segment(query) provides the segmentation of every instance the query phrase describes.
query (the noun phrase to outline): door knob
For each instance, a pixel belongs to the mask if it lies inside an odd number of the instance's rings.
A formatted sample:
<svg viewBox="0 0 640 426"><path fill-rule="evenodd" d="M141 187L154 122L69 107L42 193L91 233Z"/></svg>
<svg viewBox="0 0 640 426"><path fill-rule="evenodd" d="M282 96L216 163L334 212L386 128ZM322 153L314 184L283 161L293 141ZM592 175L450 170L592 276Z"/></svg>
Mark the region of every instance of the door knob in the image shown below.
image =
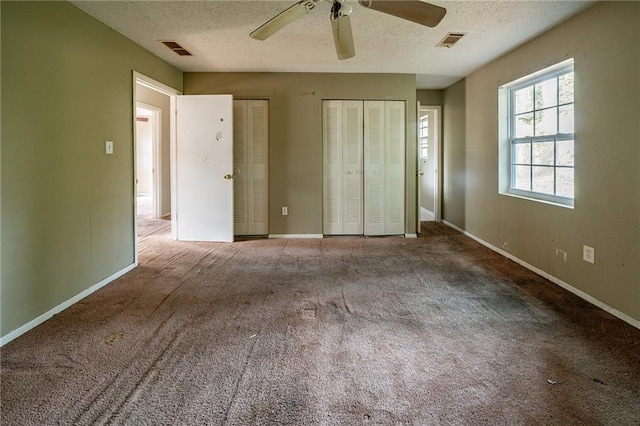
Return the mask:
<svg viewBox="0 0 640 426"><path fill-rule="evenodd" d="M224 179L229 180L230 180L234 177L233 176L232 174L226 174L224 177Z"/></svg>
<svg viewBox="0 0 640 426"><path fill-rule="evenodd" d="M424 176L424 172L416 172L416 176Z"/></svg>

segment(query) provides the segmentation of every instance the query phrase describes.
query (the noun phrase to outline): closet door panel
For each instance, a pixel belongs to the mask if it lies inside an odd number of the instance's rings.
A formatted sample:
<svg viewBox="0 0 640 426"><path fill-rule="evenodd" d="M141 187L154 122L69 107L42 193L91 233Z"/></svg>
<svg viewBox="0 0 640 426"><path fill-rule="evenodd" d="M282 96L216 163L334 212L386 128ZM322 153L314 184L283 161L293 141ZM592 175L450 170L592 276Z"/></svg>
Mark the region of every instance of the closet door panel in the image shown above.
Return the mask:
<svg viewBox="0 0 640 426"><path fill-rule="evenodd" d="M248 163L248 203L247 207L248 219L248 235L263 235L268 234L268 122L268 100L252 100L248 102L247 112L248 120L247 132L250 137L246 146L248 153L247 157Z"/></svg>
<svg viewBox="0 0 640 426"><path fill-rule="evenodd" d="M233 110L234 146L234 169L233 173L234 199L234 235L263 235L268 234L268 100L235 100Z"/></svg>
<svg viewBox="0 0 640 426"><path fill-rule="evenodd" d="M363 177L362 173L363 157L363 101L344 101L342 107L342 151L343 155L342 174L342 180L343 184L341 196L343 225L342 234L360 235L363 233Z"/></svg>
<svg viewBox="0 0 640 426"><path fill-rule="evenodd" d="M323 101L323 211L323 234L334 235L343 234L342 205L342 189L343 185L342 174L342 101Z"/></svg>
<svg viewBox="0 0 640 426"><path fill-rule="evenodd" d="M364 101L364 170L365 174L364 189L364 235L385 235L385 230L385 161L386 154L385 145L385 101Z"/></svg>
<svg viewBox="0 0 640 426"><path fill-rule="evenodd" d="M386 176L385 185L385 234L389 235L404 234L404 221L405 189L404 180L405 172L404 168L405 158L405 103L402 101L387 101L385 104L385 129L386 151L385 172Z"/></svg>
<svg viewBox="0 0 640 426"><path fill-rule="evenodd" d="M233 172L234 176L233 180L234 198L234 235L244 235L248 234L247 202L247 153L245 148L247 143L247 101L241 100L234 100L233 105Z"/></svg>

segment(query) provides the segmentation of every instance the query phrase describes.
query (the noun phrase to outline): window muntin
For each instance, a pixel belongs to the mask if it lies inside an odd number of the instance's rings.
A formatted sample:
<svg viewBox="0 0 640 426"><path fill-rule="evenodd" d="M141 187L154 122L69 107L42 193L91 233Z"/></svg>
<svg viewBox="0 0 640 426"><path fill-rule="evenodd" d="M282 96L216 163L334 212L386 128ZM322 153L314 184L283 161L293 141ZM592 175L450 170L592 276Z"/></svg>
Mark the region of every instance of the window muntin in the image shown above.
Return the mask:
<svg viewBox="0 0 640 426"><path fill-rule="evenodd" d="M571 63L538 73L507 86L508 92L508 138L510 153L509 193L522 196L569 205L573 204L574 190L574 82L573 61Z"/></svg>
<svg viewBox="0 0 640 426"><path fill-rule="evenodd" d="M419 121L419 132L420 154L420 159L428 159L429 141L429 121L428 116L421 117Z"/></svg>

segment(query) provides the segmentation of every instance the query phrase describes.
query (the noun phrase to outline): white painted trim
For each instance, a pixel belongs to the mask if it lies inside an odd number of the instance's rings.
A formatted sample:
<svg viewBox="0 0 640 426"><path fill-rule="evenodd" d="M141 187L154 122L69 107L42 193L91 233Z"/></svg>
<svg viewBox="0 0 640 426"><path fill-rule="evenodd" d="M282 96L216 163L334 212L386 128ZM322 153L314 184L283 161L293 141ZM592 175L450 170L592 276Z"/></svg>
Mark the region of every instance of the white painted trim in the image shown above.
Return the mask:
<svg viewBox="0 0 640 426"><path fill-rule="evenodd" d="M421 198L422 200L421 191L421 184L422 176L417 175L420 171L421 152L420 150L421 146L420 141L420 118L421 106L420 101L416 101L416 155L415 159L416 165L416 210L417 214L416 227L416 232L420 232L421 228Z"/></svg>
<svg viewBox="0 0 640 426"><path fill-rule="evenodd" d="M144 86L149 88L163 93L170 96L181 95L182 92L151 78L144 75L136 71L133 71L133 75L134 83L138 83Z"/></svg>
<svg viewBox="0 0 640 426"><path fill-rule="evenodd" d="M323 238L323 234L269 234L268 237L270 239L300 239L304 238L319 239Z"/></svg>
<svg viewBox="0 0 640 426"><path fill-rule="evenodd" d="M411 234L405 234L405 238L416 238L419 236L415 233Z"/></svg>
<svg viewBox="0 0 640 426"><path fill-rule="evenodd" d="M0 337L0 346L3 346L32 329L81 300L103 287L132 270L137 266L137 263L133 263L101 281L64 302L58 305L52 309L4 336Z"/></svg>
<svg viewBox="0 0 640 426"><path fill-rule="evenodd" d="M437 128L436 135L437 140L434 146L434 155L436 158L435 183L434 194L434 221L441 221L442 211L442 197L443 175L440 171L444 169L443 164L443 139L442 135L443 121L442 106L432 106L436 111Z"/></svg>
<svg viewBox="0 0 640 426"><path fill-rule="evenodd" d="M499 248L485 241L449 222L443 220L442 223L460 232L499 254L515 262L559 286L601 309L611 314L634 327L640 329L640 321L614 308L586 293L578 289L550 274Z"/></svg>
<svg viewBox="0 0 640 426"><path fill-rule="evenodd" d="M177 96L171 96L170 99L170 174L171 208L171 240L177 240L178 231L177 220L177 170L176 163L177 159L176 155L177 147Z"/></svg>

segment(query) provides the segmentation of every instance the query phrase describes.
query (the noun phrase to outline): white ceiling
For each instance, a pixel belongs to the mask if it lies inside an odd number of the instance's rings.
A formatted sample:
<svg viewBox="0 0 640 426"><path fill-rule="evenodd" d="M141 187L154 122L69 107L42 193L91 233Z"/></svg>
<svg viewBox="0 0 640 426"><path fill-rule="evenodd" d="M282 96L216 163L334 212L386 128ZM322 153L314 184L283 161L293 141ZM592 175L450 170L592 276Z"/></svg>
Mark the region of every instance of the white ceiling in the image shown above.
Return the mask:
<svg viewBox="0 0 640 426"><path fill-rule="evenodd" d="M357 56L341 62L336 57L329 18L330 4L322 1L308 14L265 41L253 40L248 34L297 0L214 0L210 1L71 1L75 5L166 61L186 72L326 72L349 73L405 73L417 75L417 88L441 90L488 62L592 5L594 1L517 0L497 1L459 1L435 0L431 2L447 9L447 15L437 27L430 28L362 7L354 0L348 0L353 6L351 18ZM449 32L464 32L466 36L451 49L434 46ZM175 40L192 53L195 57L180 57L158 41Z"/></svg>

